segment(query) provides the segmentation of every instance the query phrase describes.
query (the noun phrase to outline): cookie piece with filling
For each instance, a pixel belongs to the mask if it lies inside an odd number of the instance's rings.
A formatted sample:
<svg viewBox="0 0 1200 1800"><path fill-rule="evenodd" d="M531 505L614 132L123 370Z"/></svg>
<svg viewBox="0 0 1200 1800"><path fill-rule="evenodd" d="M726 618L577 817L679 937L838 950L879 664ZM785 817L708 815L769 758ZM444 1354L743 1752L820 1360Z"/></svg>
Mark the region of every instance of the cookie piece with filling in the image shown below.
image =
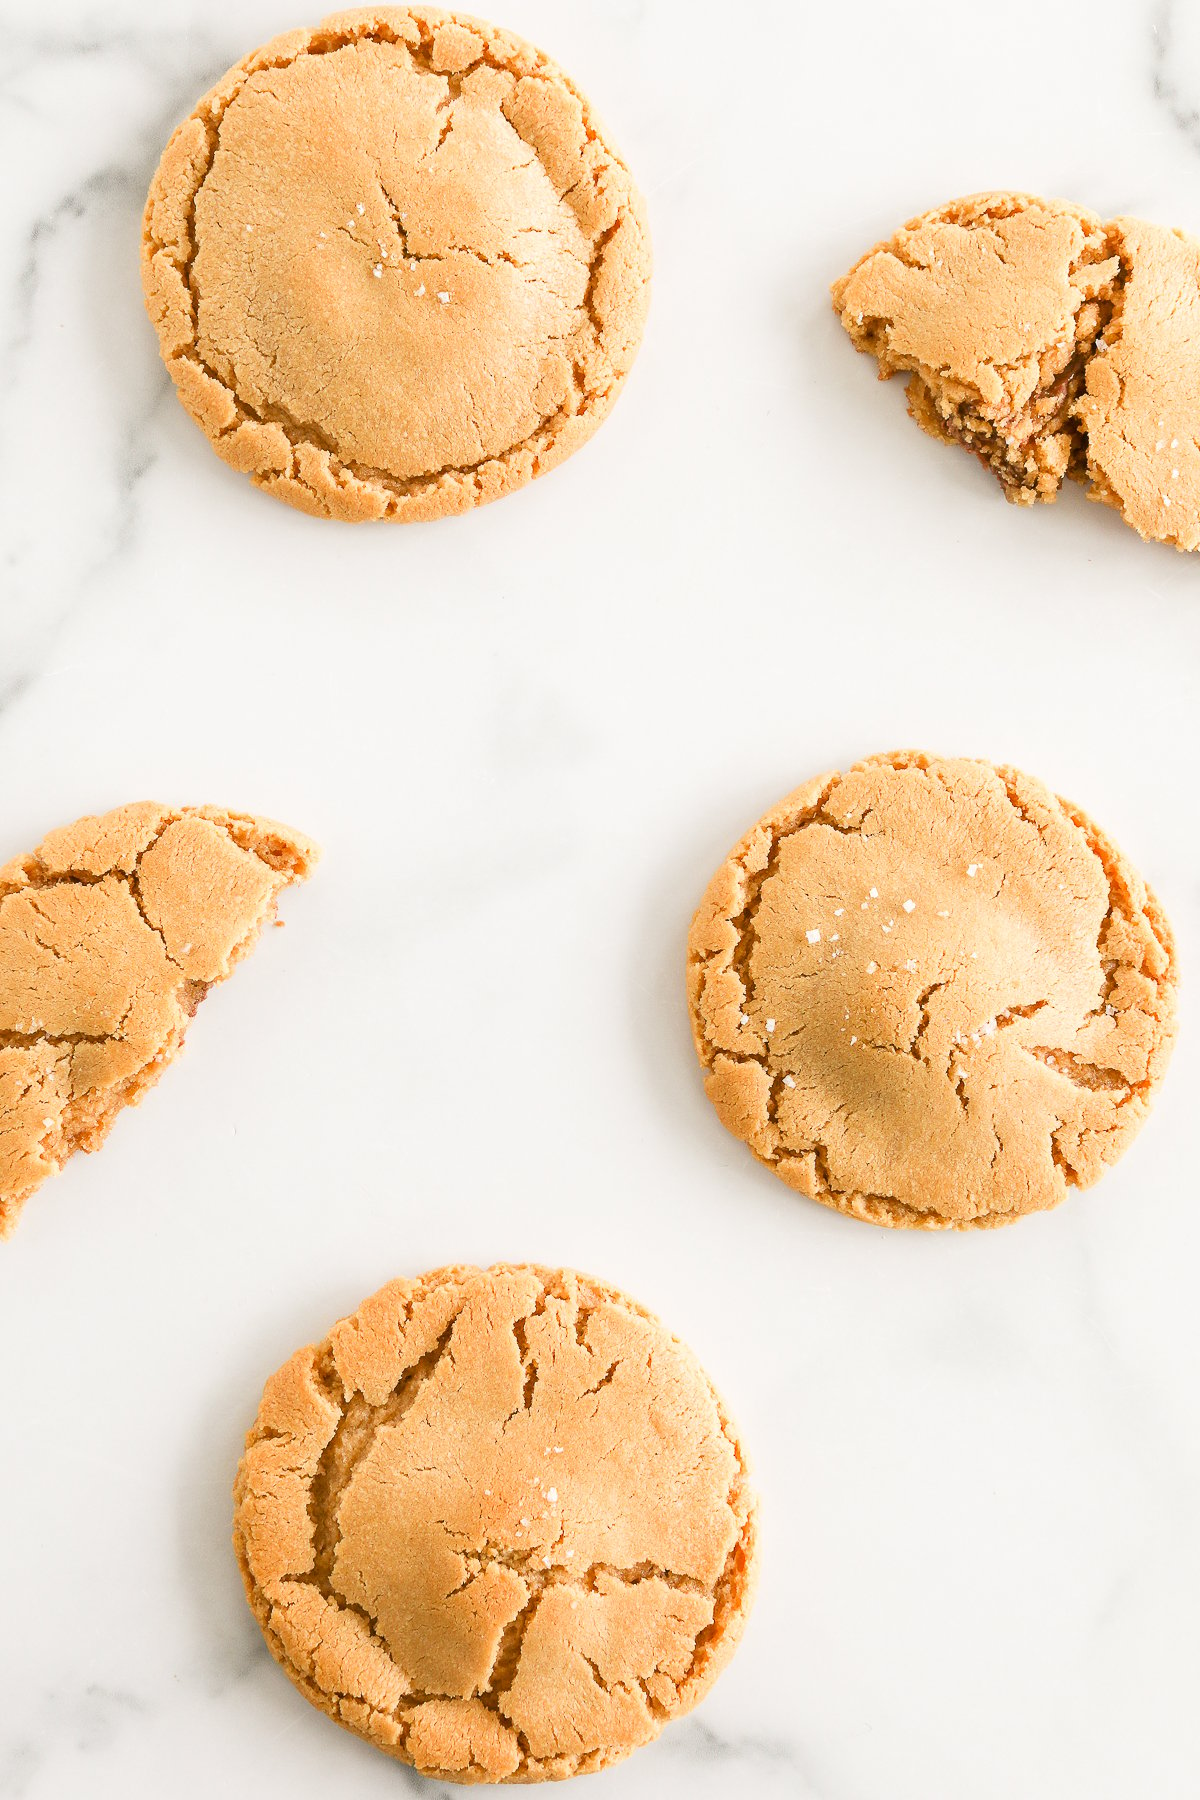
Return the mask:
<svg viewBox="0 0 1200 1800"><path fill-rule="evenodd" d="M47 836L37 850L0 868L0 1236L10 1234L23 1204L78 1149L98 1149L121 1109L138 1101L180 1049L188 1021L205 995L252 946L284 887L306 877L319 852L308 840L274 822L208 807L172 810L146 801L82 819Z"/></svg>
<svg viewBox="0 0 1200 1800"><path fill-rule="evenodd" d="M583 1275L528 1266L447 1269L384 1287L318 1345L299 1352L269 1380L236 1480L235 1544L249 1600L273 1654L303 1695L337 1722L428 1775L454 1782L536 1781L598 1769L622 1758L698 1701L732 1653L751 1603L756 1567L756 1513L741 1446L720 1399L690 1352L639 1304Z"/></svg>
<svg viewBox="0 0 1200 1800"><path fill-rule="evenodd" d="M517 37L476 20L417 5L357 9L268 42L228 72L172 136L151 186L143 227L143 279L147 305L180 399L223 458L265 490L310 513L347 520L420 520L460 512L513 490L564 460L593 432L613 404L641 341L651 261L642 200L584 96L553 61Z"/></svg>
<svg viewBox="0 0 1200 1800"><path fill-rule="evenodd" d="M709 1095L723 1123L790 1187L875 1224L932 1228L996 1225L1057 1204L1074 1188L1089 1186L1120 1157L1145 1119L1169 1058L1175 1031L1176 961L1169 924L1138 874L1086 814L1026 775L979 761L900 752L812 781L771 810L736 847L713 878L690 929L687 984L694 1038Z"/></svg>
<svg viewBox="0 0 1200 1800"><path fill-rule="evenodd" d="M1087 484L1089 497L1113 506L1144 538L1191 550L1200 546L1200 240L1131 217L1105 222L1080 207L1018 193L989 193L955 201L916 218L864 256L832 289L835 308L856 347L877 357L881 378L906 372L909 411L929 434L969 448L997 474L1010 501L1053 500L1067 474Z"/></svg>
<svg viewBox="0 0 1200 1800"><path fill-rule="evenodd" d="M930 434L970 449L998 476L1009 499L1022 503L1054 498L1065 476L1082 455L1080 427L1073 408L1083 386L1086 359L1112 311L1112 290L1121 272L1115 235L1094 214L1064 203L1021 194L989 193L955 201L911 220L893 238L868 252L833 289L835 308L856 347L877 357L881 378L908 372L908 405L913 417Z"/></svg>

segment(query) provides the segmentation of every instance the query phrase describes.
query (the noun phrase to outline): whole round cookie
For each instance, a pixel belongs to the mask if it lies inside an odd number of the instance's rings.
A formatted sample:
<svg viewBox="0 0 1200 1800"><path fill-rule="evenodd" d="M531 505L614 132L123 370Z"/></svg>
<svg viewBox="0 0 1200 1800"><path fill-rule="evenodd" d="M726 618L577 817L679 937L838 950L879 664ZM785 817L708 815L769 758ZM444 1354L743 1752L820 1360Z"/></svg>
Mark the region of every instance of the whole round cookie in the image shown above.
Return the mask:
<svg viewBox="0 0 1200 1800"><path fill-rule="evenodd" d="M688 982L693 1032L710 1096L723 1123L794 1189L878 1225L933 1228L995 1225L1059 1203L1072 1187L1087 1187L1121 1156L1146 1116L1174 1043L1176 967L1170 927L1138 874L1086 815L1025 774L977 761L898 752L808 782L766 815L738 845L710 883L689 933Z"/></svg>
<svg viewBox="0 0 1200 1800"><path fill-rule="evenodd" d="M435 518L499 497L559 463L584 442L609 410L637 352L647 306L650 254L641 198L585 99L555 63L516 37L471 19L421 6L358 9L275 39L231 69L172 136L150 188L143 230L143 285L163 356L184 404L223 458L266 490L313 514L349 520Z"/></svg>
<svg viewBox="0 0 1200 1800"><path fill-rule="evenodd" d="M236 1480L235 1542L248 1596L273 1654L306 1697L338 1722L427 1774L451 1781L535 1781L597 1769L621 1758L699 1700L733 1651L751 1603L756 1565L756 1511L742 1451L721 1401L690 1352L641 1306L582 1275L527 1266L447 1269L384 1287L316 1346L300 1351L269 1380Z"/></svg>

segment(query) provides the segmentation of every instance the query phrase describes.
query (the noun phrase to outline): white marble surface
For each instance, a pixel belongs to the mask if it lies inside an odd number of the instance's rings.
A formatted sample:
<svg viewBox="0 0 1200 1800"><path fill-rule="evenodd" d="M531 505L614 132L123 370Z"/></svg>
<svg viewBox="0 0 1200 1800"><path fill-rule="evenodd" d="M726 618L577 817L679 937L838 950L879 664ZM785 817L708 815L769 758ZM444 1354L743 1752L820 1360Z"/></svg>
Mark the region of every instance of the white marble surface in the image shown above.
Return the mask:
<svg viewBox="0 0 1200 1800"><path fill-rule="evenodd" d="M857 252L917 208L987 184L1025 186L1200 229L1200 7L1135 3L756 5L743 11L662 0L510 0L505 21L547 44L595 95L649 195L658 262L651 324L639 365L610 423L566 468L479 515L424 528L330 528L260 497L216 460L174 400L141 308L136 257L142 196L166 132L217 73L258 40L301 20L283 0L23 1L6 18L0 108L3 389L0 858L30 846L52 824L135 797L218 801L278 814L322 839L327 859L266 944L196 1018L185 1057L143 1107L36 1197L0 1265L0 1800L433 1792L306 1708L268 1658L243 1602L228 1542L231 1474L265 1374L386 1278L453 1259L534 1258L589 1267L640 1295L693 1343L742 1419L766 1505L763 1592L738 1658L698 1714L586 1790L601 1800L750 1793L810 1800L1191 1800L1200 1750L1195 993L1155 1121L1101 1188L1011 1230L949 1240L879 1233L799 1201L722 1132L703 1097L686 1025L680 960L688 915L716 859L764 806L813 770L910 742L1020 763L1087 805L1145 869L1175 920L1189 974L1200 960L1197 686L1200 562L1148 546L1073 490L1054 509L1012 510L973 463L923 439L836 328L825 286Z"/></svg>

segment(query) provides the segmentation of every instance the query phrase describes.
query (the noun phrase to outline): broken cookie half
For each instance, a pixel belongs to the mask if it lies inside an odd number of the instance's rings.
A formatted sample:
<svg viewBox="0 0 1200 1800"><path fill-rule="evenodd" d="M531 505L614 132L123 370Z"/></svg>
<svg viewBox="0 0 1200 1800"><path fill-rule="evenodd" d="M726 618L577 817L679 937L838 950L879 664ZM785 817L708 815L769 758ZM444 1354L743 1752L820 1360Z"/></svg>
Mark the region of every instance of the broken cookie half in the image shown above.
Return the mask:
<svg viewBox="0 0 1200 1800"><path fill-rule="evenodd" d="M1144 537L1192 550L1200 544L1200 240L1134 219L1102 220L1081 207L1018 193L989 193L960 199L918 217L865 255L832 289L835 308L856 347L877 357L882 378L907 373L909 410L930 435L968 448L998 476L1010 501L1053 500L1068 475L1089 483L1089 496L1111 505Z"/></svg>
<svg viewBox="0 0 1200 1800"><path fill-rule="evenodd" d="M139 1100L181 1046L188 1021L212 985L225 978L275 912L279 891L307 875L320 854L311 842L280 824L211 807L170 809L146 801L80 820L47 836L37 850L0 868L0 1236L8 1236L27 1197L78 1149L98 1149L120 1109Z"/></svg>

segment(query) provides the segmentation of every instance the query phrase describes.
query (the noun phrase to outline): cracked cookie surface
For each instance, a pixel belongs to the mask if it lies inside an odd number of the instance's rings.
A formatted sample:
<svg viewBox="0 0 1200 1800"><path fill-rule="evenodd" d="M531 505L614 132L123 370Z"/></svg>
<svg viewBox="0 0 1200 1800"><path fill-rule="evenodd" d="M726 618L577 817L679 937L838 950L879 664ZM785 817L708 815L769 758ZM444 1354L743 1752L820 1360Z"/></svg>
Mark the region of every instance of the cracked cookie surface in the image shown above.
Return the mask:
<svg viewBox="0 0 1200 1800"><path fill-rule="evenodd" d="M1090 496L1114 506L1143 538L1170 543L1187 552L1200 548L1200 240L1131 217L1115 221L1127 274L1118 307L1106 330L1106 345L1087 362L1086 389L1076 409L1086 436Z"/></svg>
<svg viewBox="0 0 1200 1800"><path fill-rule="evenodd" d="M1088 1186L1119 1158L1146 1117L1175 1038L1176 967L1171 929L1139 876L1086 815L1025 774L978 761L897 752L811 781L763 817L714 875L688 934L688 984L693 1033L710 1097L723 1123L791 1187L830 1206L878 1224L935 1228L993 1225L1058 1204L1072 1188Z"/></svg>
<svg viewBox="0 0 1200 1800"><path fill-rule="evenodd" d="M757 1519L743 1454L720 1400L688 1349L628 1297L576 1273L504 1266L447 1269L382 1288L317 1346L301 1351L270 1379L235 1482L235 1543L248 1596L273 1655L308 1699L340 1723L427 1774L454 1781L529 1781L573 1775L617 1761L698 1700L732 1653L754 1594Z"/></svg>
<svg viewBox="0 0 1200 1800"><path fill-rule="evenodd" d="M146 801L80 820L47 836L37 850L0 868L0 1235L10 1234L24 1201L78 1149L98 1149L121 1108L138 1101L180 1049L188 1021L211 986L226 977L274 913L279 890L307 874L318 853L306 839L270 821L207 807L172 810Z"/></svg>
<svg viewBox="0 0 1200 1800"><path fill-rule="evenodd" d="M222 457L264 489L311 513L348 520L435 518L499 497L558 464L582 444L609 410L638 350L648 299L650 253L642 203L626 168L604 138L587 101L550 59L515 37L472 19L419 6L354 10L272 41L232 68L173 135L149 191L143 234L143 279L148 308L179 396Z"/></svg>
<svg viewBox="0 0 1200 1800"><path fill-rule="evenodd" d="M881 377L906 373L909 411L927 433L969 449L999 477L1008 498L1022 503L1054 499L1067 475L1089 483L1088 496L1114 506L1142 536L1190 550L1200 545L1200 450L1195 423L1200 394L1200 243L1128 217L1107 222L1070 203L1002 192L970 196L919 216L865 255L832 289L835 308L856 347L877 357Z"/></svg>

